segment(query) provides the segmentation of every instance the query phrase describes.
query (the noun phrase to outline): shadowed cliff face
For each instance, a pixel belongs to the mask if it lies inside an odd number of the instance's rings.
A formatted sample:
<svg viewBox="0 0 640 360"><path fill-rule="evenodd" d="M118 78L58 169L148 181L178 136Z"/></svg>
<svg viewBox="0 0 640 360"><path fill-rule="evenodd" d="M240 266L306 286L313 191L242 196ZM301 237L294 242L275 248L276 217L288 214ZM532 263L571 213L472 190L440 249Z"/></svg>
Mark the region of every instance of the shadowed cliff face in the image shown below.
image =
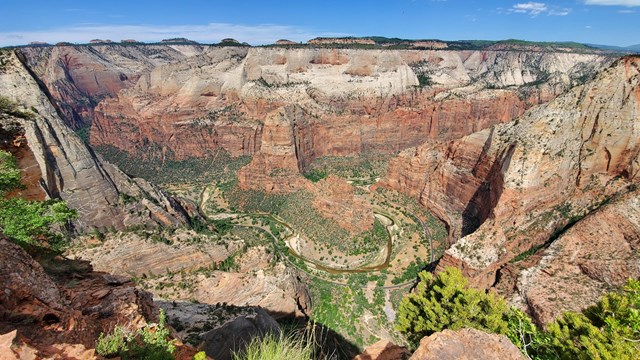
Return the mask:
<svg viewBox="0 0 640 360"><path fill-rule="evenodd" d="M625 57L600 73L595 80L573 89L549 103L533 109L517 120L445 144L425 145L411 151L404 151L391 165L383 184L418 197L423 204L433 210L449 223L453 240L458 240L446 253L439 266L454 265L464 269L477 285L487 287L494 283L496 271L518 254L569 233L585 225L581 219L610 201L635 188L640 160L640 133L636 123L640 112L640 57ZM580 266L581 271L591 277L599 271L589 270L592 266ZM589 294L590 298L606 287L607 281L601 281L597 292ZM600 245L592 244L588 246L608 246L610 240L602 237ZM626 267L622 274L635 274L635 267ZM638 236L637 228L628 235L634 238ZM622 218L616 222L636 222Z"/></svg>
<svg viewBox="0 0 640 360"><path fill-rule="evenodd" d="M24 195L32 199L61 198L78 211L79 217L75 224L77 230L85 231L95 228L122 228L134 225L175 225L188 223L187 215L178 202L142 179L131 179L114 166L99 159L63 122L58 113L36 81L12 52L4 58L8 63L0 74L0 93L23 105L32 116L27 119L0 113L0 140L3 149L11 151L17 158L18 164L23 171L23 181L27 187Z"/></svg>

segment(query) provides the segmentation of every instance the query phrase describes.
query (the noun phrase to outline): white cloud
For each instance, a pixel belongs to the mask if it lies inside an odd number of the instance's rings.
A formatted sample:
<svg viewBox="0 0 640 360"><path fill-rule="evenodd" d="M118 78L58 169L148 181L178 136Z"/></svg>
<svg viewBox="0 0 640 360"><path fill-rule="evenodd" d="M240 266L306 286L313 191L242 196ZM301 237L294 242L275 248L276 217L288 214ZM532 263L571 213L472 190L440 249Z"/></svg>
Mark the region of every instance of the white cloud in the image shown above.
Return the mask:
<svg viewBox="0 0 640 360"><path fill-rule="evenodd" d="M634 10L626 9L622 9L624 10L620 10L616 11L619 13L626 14L632 14L637 12Z"/></svg>
<svg viewBox="0 0 640 360"><path fill-rule="evenodd" d="M551 9L548 13L548 15L553 16L566 16L570 14L571 10L570 8L558 8L556 9Z"/></svg>
<svg viewBox="0 0 640 360"><path fill-rule="evenodd" d="M561 8L554 6L550 8L547 4L538 2L529 2L525 3L519 3L512 6L507 12L514 13L518 13L527 14L531 16L531 17L535 17L541 14L546 14L549 16L565 16L570 14L571 10L570 8ZM501 13L501 7L497 10Z"/></svg>
<svg viewBox="0 0 640 360"><path fill-rule="evenodd" d="M52 44L59 42L86 43L93 39L109 39L115 41L126 39L133 39L144 42L155 42L166 38L183 37L205 43L215 43L224 38L234 38L241 42L247 42L254 45L271 43L283 38L295 41L305 41L318 36L345 36L351 34L324 32L293 26L272 24L250 25L242 25L222 23L212 23L203 25L173 25L169 26L153 25L122 25L82 24L62 28L33 31L18 31L0 32L0 46L27 44L33 41L44 41Z"/></svg>
<svg viewBox="0 0 640 360"><path fill-rule="evenodd" d="M629 7L640 6L640 0L584 0L585 4L590 5L616 6L627 6Z"/></svg>
<svg viewBox="0 0 640 360"><path fill-rule="evenodd" d="M536 2L530 2L526 3L520 3L516 4L512 7L512 11L518 13L526 13L531 15L536 16L548 10L547 4Z"/></svg>

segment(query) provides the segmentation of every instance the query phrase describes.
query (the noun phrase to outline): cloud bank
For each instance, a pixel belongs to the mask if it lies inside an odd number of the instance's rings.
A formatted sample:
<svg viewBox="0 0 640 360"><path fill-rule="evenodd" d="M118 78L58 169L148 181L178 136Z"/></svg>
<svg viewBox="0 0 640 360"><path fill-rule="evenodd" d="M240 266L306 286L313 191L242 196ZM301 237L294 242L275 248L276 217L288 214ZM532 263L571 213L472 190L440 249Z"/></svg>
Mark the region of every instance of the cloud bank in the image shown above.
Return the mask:
<svg viewBox="0 0 640 360"><path fill-rule="evenodd" d="M94 24L81 24L62 28L33 31L20 31L0 32L0 46L23 45L35 41L40 41L54 44L58 42L87 43L93 39L106 39L117 41L124 39L133 39L143 42L157 42L163 39L178 37L182 37L204 43L216 43L225 38L232 38L255 45L272 43L279 39L287 39L295 41L305 41L318 36L345 36L349 34L325 32L287 25L268 24L254 25L242 25L223 23L210 23L202 25L172 25L168 26L154 25L116 25Z"/></svg>

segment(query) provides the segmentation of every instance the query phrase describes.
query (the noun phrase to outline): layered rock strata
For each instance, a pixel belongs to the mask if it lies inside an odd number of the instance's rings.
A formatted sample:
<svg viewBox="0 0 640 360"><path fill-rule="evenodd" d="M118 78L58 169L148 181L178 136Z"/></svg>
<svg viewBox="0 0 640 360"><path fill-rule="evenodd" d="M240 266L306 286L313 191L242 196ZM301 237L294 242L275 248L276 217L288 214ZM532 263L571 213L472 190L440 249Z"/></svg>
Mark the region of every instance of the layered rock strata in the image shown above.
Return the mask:
<svg viewBox="0 0 640 360"><path fill-rule="evenodd" d="M188 217L178 202L144 180L130 178L115 167L103 161L75 134L65 125L58 113L36 81L13 53L9 53L6 64L0 75L0 94L20 104L28 116L23 118L0 113L0 132L3 149L11 151L18 159L18 163L23 170L27 188L26 195L31 198L61 198L80 215L75 223L76 230L84 231L96 228L114 228L119 229L135 225L174 225L187 223Z"/></svg>
<svg viewBox="0 0 640 360"><path fill-rule="evenodd" d="M515 121L490 128L451 142L434 145L425 145L402 153L392 164L383 184L415 196L449 224L453 241L459 239L446 253L438 267L452 265L463 269L477 286L488 287L495 283L497 269L517 255L554 240L582 218L603 205L613 196L624 193L636 186L640 149L640 135L637 125L640 108L640 57L625 57L598 75L595 80L575 88L547 104L534 108ZM618 219L615 224L621 225L632 220ZM602 239L603 246L613 240Z"/></svg>
<svg viewBox="0 0 640 360"><path fill-rule="evenodd" d="M316 157L352 155L371 151L394 152L418 145L429 139L454 139L521 115L527 108L550 99L609 63L610 59L601 55L527 52L473 51L422 51L251 48L228 47L215 49L174 64L160 66L141 76L136 85L99 104L95 110L95 121L91 133L91 144L112 146L144 157L143 149L154 148L158 156L180 159L207 156L211 151L222 148L235 155L259 155L265 142L264 128L276 109L295 106L300 110L288 110L291 142L296 144L296 160L303 169Z"/></svg>

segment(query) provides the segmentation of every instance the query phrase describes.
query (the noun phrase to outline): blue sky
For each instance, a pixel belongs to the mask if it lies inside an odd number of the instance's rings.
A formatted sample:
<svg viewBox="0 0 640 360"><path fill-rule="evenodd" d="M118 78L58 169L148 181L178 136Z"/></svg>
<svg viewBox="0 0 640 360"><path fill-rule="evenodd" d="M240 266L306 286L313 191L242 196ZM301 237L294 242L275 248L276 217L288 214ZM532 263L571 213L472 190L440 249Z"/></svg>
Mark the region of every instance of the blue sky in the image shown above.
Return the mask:
<svg viewBox="0 0 640 360"><path fill-rule="evenodd" d="M2 0L0 7L4 15L0 24L0 46L25 44L34 41L58 42L65 41L81 43L95 38L119 40L132 38L141 41L156 41L171 37L185 37L205 43L219 42L222 38L229 37L255 45L269 43L281 38L302 41L319 36L359 36L374 35L415 39L437 39L448 40L477 39L496 40L512 38L540 41L569 41L626 46L640 43L640 0L563 0L559 1L429 0L325 0L321 1L289 0L272 1L224 0L210 1L186 0L179 1L139 0L82 1L68 0Z"/></svg>

